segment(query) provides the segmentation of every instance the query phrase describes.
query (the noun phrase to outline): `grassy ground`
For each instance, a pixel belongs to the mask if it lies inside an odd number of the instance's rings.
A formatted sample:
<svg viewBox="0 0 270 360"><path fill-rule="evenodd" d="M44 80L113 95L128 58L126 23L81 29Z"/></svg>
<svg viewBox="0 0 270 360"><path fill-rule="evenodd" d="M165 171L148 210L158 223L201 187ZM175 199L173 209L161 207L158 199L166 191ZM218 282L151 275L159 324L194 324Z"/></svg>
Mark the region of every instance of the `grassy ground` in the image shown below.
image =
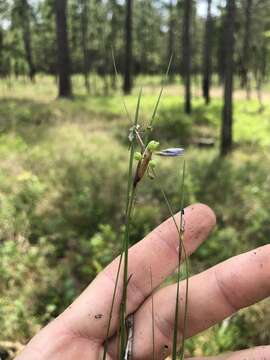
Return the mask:
<svg viewBox="0 0 270 360"><path fill-rule="evenodd" d="M119 233L123 219L123 189L127 168L127 133L129 126L119 89L102 96L104 84L97 78L91 80L95 87L95 94L86 95L81 77L73 78L75 96L73 100L56 100L56 86L53 78L40 76L35 84L31 84L23 79L0 82L0 194L1 208L0 213L1 255L0 274L0 341L16 340L23 343L41 326L60 312L119 250ZM251 101L246 101L242 90L237 90L235 94L234 121L235 150L231 156L221 161L218 155L221 112L221 88L213 88L213 100L209 106L204 105L199 88L194 85L193 114L187 117L183 112L182 88L177 82L172 85L166 85L158 114L154 134L163 146L185 146L188 169L186 183L186 202L201 201L213 206L218 218L218 227L210 238L192 258L192 268L195 273L238 253L269 242L270 191L269 187L270 105L266 102L262 111L254 93ZM213 354L227 350L268 343L269 337L266 313L267 302L253 307L251 311L245 311L189 342L187 350L190 355ZM139 239L168 215L161 196L158 183L149 181L143 185L137 200L137 208L131 235L133 243ZM160 77L144 77L138 79L133 93L124 99L131 116L134 112L140 86L144 84L141 115L141 122L146 123L150 119L160 86ZM175 185L181 163L168 160L159 163L160 178L175 209L179 208L179 195ZM208 140L213 146L199 147Z"/></svg>
<svg viewBox="0 0 270 360"><path fill-rule="evenodd" d="M118 121L122 120L121 125L127 124L123 101L119 91L111 91L106 95L96 95L103 92L102 82L98 77L95 81L95 94L90 96L85 95L82 77L75 77L73 81L75 94L74 101L55 100L57 95L55 80L51 77L40 76L34 86L26 80L22 79L18 80L2 81L0 85L1 103L1 122L6 119L8 123L27 121L34 124L49 121L65 120L79 122L86 122L94 128L98 128L97 122L102 126L109 126L113 121L113 127L117 126ZM234 111L234 137L236 143L241 143L269 145L270 141L268 137L270 108L267 103L268 93L264 93L265 108L262 112L254 91L250 101L245 100L244 90L236 90L234 96L235 100ZM193 131L198 131L205 135L209 132L218 139L221 113L221 97L222 93L220 87L215 87L212 91L213 100L210 106L206 107L200 95L200 89L194 86L193 92L194 96L193 102L194 110L192 117L185 121L193 125ZM182 88L176 79L176 84L165 87L158 118L157 127L165 122L183 121L182 109L183 105ZM160 78L138 78L132 95L124 98L130 113L134 113L140 85L144 87L144 94L142 104L142 120L146 121L150 116L160 88ZM215 131L211 132L209 128L213 127ZM181 128L178 135L181 136Z"/></svg>

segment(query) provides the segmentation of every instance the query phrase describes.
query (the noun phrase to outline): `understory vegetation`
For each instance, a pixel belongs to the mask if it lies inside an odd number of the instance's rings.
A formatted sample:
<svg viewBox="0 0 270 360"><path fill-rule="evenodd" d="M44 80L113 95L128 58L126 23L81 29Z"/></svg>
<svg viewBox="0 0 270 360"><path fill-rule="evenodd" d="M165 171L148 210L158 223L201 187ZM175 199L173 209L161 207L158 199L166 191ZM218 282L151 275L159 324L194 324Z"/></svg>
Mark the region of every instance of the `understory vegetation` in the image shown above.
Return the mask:
<svg viewBox="0 0 270 360"><path fill-rule="evenodd" d="M124 110L120 93L106 96L97 93L103 89L97 78L96 94L89 96L84 95L82 78L73 78L77 96L72 100L55 100L56 90L53 78L40 76L35 86L21 79L0 82L0 260L0 341L17 341L23 344L42 326L56 316L79 294L104 266L110 262L120 251L120 239L124 217L125 183L128 167L127 136L130 125ZM241 91L236 91L234 113L235 148L231 156L221 160L219 156L219 145L221 101L219 88L213 89L213 100L207 107L199 96L194 98L194 110L191 116L184 115L181 97L181 87L176 78L174 84L166 86L156 121L155 136L163 147L184 145L186 149L187 172L186 177L186 204L194 202L204 202L213 208L217 216L217 227L210 237L191 258L191 272L196 273L241 252L269 243L270 183L269 173L270 163L270 105L266 103L262 110L254 94L253 99L247 102ZM270 318L266 316L268 300L238 314L187 342L186 351L188 355L207 355L269 343ZM176 184L180 174L180 166L169 159L160 159L158 163L159 178L152 180L148 179L142 184L137 198L130 239L134 244L169 215L161 193L159 183L163 186L174 208L179 209L179 193ZM140 82L146 84L143 91L141 115L141 122L149 120L159 89L161 79L154 77L138 79L133 94L124 98L131 115L135 109Z"/></svg>

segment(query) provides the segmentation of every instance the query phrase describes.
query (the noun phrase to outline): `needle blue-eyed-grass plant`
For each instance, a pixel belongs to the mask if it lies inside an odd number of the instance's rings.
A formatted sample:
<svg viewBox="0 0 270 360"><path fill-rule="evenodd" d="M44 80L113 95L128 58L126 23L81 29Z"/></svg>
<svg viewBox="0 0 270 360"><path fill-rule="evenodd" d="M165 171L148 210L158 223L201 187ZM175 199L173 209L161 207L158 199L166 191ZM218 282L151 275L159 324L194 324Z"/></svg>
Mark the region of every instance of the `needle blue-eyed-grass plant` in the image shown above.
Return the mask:
<svg viewBox="0 0 270 360"><path fill-rule="evenodd" d="M188 287L189 273L188 260L183 240L184 240L184 190L185 168L185 161L184 163L182 177L181 196L180 219L180 223L178 228L171 205L167 196L162 186L161 187L161 191L170 214L173 219L176 228L178 232L179 238L178 264L177 271L177 285L176 300L175 309L174 330L173 334L172 355L172 360L177 360L178 328L179 302L180 269L182 258L182 253L184 253L184 258L186 265L186 290L185 295L184 318L183 326L182 341L180 355L180 359L182 360L184 356L184 351L185 339L187 324L188 296ZM165 81L168 76L173 56L171 55L165 76L162 81L162 85L154 109L149 125L147 126L148 134L152 131L158 108L162 95L164 87ZM184 148L169 148L158 152L157 154L161 156L170 157L181 156L184 152ZM155 168L155 164L153 164L153 172L156 177ZM152 318L152 323L154 320ZM153 339L154 342L154 336Z"/></svg>
<svg viewBox="0 0 270 360"><path fill-rule="evenodd" d="M165 83L164 78L162 85L152 116L144 134L147 141L144 143L140 129L139 122L139 113L142 94L141 88L138 98L135 115L128 137L130 142L127 191L126 196L125 223L125 227L121 251L109 316L107 331L107 337L104 346L103 360L106 360L107 346L107 340L110 334L110 329L116 293L122 265L123 262L122 294L122 298L120 306L119 353L119 360L125 360L132 359L133 333L133 315L127 316L126 308L128 283L133 275L128 276L128 261L129 239L132 209L133 209L138 186L146 174L152 178L156 177L156 170L155 172L156 163L152 158L154 153L160 156L170 157L183 155L184 150L181 148L170 148L157 152L159 142L154 140L149 140ZM177 335L179 307L179 295L180 265L183 251L186 260L186 254L183 243L184 230L183 213L183 200L182 201L180 214L180 226L177 225L171 206L163 188L161 188L169 212L173 219L179 235L179 247L177 277L177 285L174 332L172 348L173 350L173 360L177 358L177 344L178 340ZM184 350L184 334L186 326L187 302L188 280L188 268L186 265L187 273L186 297L184 313L184 328L180 358L183 358ZM153 293L152 296L152 326L153 332L152 336L153 354L153 360L155 357L154 352L155 346L154 323L154 310ZM171 58L166 72L165 79L167 78L172 59ZM118 78L118 75L115 63L114 55L112 53L115 71ZM125 103L123 99L124 106L129 119L131 119ZM134 161L137 161L136 169L133 175ZM185 170L184 166L182 184L184 182ZM183 199L183 184L180 197ZM135 150L138 145L141 151ZM152 273L151 275L151 288L152 286Z"/></svg>
<svg viewBox="0 0 270 360"><path fill-rule="evenodd" d="M151 159L152 153L158 146L158 142L150 142L148 146L145 147L140 137L138 130L138 120L142 90L141 90L138 98L135 116L128 138L130 142L128 179L126 199L125 224L125 228L121 252L112 299L107 330L107 335L104 347L103 360L106 360L107 346L107 342L110 332L111 321L112 317L115 300L116 292L119 280L120 272L123 259L124 257L123 284L123 289L122 300L120 308L120 350L119 348L120 359L124 358L126 339L126 328L125 324L126 312L126 302L128 279L127 280L128 268L128 259L129 233L132 208L134 204L135 196L137 185L147 170L148 173L148 168L154 165ZM172 56L168 65L165 77L163 80L161 89L153 112L148 130L151 130L162 94L165 82L164 79L166 79L170 68ZM141 149L141 157L137 166L136 174L132 181L132 173L136 141L139 141ZM118 78L118 74L113 49L112 50L112 56L114 69L117 80ZM131 118L124 100L123 98L123 104L128 118L131 122ZM136 158L138 159L138 154L136 154Z"/></svg>

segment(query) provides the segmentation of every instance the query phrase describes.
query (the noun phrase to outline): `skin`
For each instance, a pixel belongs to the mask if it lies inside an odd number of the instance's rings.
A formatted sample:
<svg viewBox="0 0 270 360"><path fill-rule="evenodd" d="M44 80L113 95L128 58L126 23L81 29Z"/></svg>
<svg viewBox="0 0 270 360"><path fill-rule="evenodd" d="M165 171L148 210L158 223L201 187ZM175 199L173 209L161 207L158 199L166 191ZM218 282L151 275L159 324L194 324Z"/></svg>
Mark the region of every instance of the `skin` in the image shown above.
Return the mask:
<svg viewBox="0 0 270 360"><path fill-rule="evenodd" d="M241 309L265 298L270 295L270 245L267 245L232 258L190 278L188 314L188 336L190 337L217 323ZM73 359L88 360L98 360L102 358L104 341L106 337L108 319L118 262L116 258L61 315L42 330L31 340L16 360L69 360ZM133 274L128 287L127 314L135 313L134 343L133 356L134 360L152 359L152 333L150 269L151 266L153 289L157 288L177 267L178 235L172 220L168 219L137 244L129 250L129 274ZM155 360L164 358L164 345L168 356L171 350L174 319L176 284L161 289L157 289L154 294L155 314L154 320L155 330ZM205 240L215 224L215 216L211 209L201 204L196 204L185 209L185 245L188 255L194 252L199 245ZM270 360L270 346L264 346L239 352L208 358L212 360ZM112 319L107 360L117 359L117 341L116 334L118 327L118 316L121 299L121 281L118 287L113 315ZM183 308L183 301L185 293L185 283L180 284L180 309ZM179 323L179 331L180 335L183 325L182 313L180 310ZM206 360L206 358L196 358L196 360Z"/></svg>

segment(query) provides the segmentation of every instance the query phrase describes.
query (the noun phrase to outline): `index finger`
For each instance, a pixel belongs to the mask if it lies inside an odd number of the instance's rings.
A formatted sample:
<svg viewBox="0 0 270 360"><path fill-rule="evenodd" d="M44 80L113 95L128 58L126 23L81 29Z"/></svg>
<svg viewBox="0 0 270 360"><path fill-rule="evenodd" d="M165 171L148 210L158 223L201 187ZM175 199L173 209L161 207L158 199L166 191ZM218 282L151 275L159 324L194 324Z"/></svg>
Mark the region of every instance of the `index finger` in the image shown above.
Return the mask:
<svg viewBox="0 0 270 360"><path fill-rule="evenodd" d="M176 228L173 219L169 218L154 230L140 242L133 246L129 251L128 274L132 276L127 288L127 314L132 313L139 307L152 290L150 283L150 267L152 274L152 284L153 288L159 286L167 276L171 274L177 266L178 262L179 236ZM88 338L104 340L106 336L112 299L119 262L119 258L114 261L103 271L99 275L72 305L63 314L65 322L72 331ZM188 206L185 210L185 237L184 241L187 254L189 255L205 240L215 224L215 216L212 210L205 205L199 204ZM119 281L117 287L113 313L111 321L110 336L116 331L118 325L119 311L122 295L122 277L120 273ZM179 213L174 217L179 223Z"/></svg>

